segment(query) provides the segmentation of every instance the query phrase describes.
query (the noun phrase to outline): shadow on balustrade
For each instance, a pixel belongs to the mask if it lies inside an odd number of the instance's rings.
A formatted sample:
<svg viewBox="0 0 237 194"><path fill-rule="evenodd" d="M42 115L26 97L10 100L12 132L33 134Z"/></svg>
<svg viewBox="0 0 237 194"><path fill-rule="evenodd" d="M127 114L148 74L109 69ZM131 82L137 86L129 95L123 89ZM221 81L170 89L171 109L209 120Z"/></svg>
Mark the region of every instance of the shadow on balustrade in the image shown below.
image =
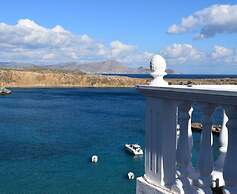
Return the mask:
<svg viewBox="0 0 237 194"><path fill-rule="evenodd" d="M224 194L223 189L223 187L214 187L216 188L212 188L213 194Z"/></svg>

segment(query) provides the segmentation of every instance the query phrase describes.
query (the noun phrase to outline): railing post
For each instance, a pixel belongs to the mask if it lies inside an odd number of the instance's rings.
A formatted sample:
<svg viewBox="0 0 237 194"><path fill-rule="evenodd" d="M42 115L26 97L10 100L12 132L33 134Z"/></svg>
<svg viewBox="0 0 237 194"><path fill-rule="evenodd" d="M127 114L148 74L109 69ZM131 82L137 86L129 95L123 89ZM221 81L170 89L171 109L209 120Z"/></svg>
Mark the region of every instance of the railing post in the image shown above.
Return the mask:
<svg viewBox="0 0 237 194"><path fill-rule="evenodd" d="M176 133L177 119L176 121L177 102L164 99L160 99L152 97L148 97L147 100L146 118L145 135L145 173L144 178L147 183L156 186L162 190L170 190L175 183L176 165ZM144 193L147 187L143 180L138 178L137 181L137 194Z"/></svg>
<svg viewBox="0 0 237 194"><path fill-rule="evenodd" d="M162 186L172 186L175 180L175 175L176 169L175 165L176 161L176 128L176 103L173 101L164 100L153 98L148 98L148 106L146 118L146 122L145 159L145 172L146 178L155 184L158 184ZM169 141L166 140L169 139Z"/></svg>
<svg viewBox="0 0 237 194"><path fill-rule="evenodd" d="M228 194L236 194L237 192L237 167L236 169L237 161L237 106L229 106L225 108L229 121L227 122L228 134L228 147L225 160L223 171L223 173L225 184L225 193Z"/></svg>
<svg viewBox="0 0 237 194"><path fill-rule="evenodd" d="M215 106L212 104L203 104L199 106L202 112L202 126L203 124L201 137L200 148L199 157L197 166L200 174L198 185L198 186L202 192L207 193L212 193L211 188L211 174L213 170L213 164L212 143L212 127L211 116L214 110Z"/></svg>
<svg viewBox="0 0 237 194"><path fill-rule="evenodd" d="M155 144L160 144L159 137L160 137L157 132L158 123L157 122L158 115L159 105L158 99L148 97L147 100L146 112L145 119L145 169L145 175L147 178L152 180L161 182L161 177L163 177L163 173L164 172L160 171L159 175L156 175L157 161L157 155L160 151L160 146Z"/></svg>
<svg viewBox="0 0 237 194"><path fill-rule="evenodd" d="M161 99L158 97L153 97L148 94L147 98L146 121L145 134L145 173L144 178L142 177L138 178L137 181L136 194L151 193L167 193L168 189L171 193L172 186L176 185L175 184L176 166L176 137L177 133L176 129L177 125L177 102L174 100L170 100L165 98ZM151 70L151 74L154 78L150 84L150 86L161 87L167 87L168 83L162 78L166 75L165 68L166 70L166 62L164 58L159 55L155 55L152 59L150 64Z"/></svg>

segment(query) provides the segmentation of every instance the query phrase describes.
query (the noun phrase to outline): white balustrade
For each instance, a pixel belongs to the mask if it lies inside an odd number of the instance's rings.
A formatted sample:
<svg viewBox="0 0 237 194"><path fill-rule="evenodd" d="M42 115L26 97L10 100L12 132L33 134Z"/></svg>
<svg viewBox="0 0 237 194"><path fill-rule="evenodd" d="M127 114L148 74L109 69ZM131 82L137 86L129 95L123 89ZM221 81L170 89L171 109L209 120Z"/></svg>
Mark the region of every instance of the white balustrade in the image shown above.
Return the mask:
<svg viewBox="0 0 237 194"><path fill-rule="evenodd" d="M234 106L227 106L225 110L229 120L227 123L228 133L228 147L224 165L223 174L225 182L226 189L225 192L227 193L236 194L237 192L237 166L236 168L237 162L237 107L236 105Z"/></svg>
<svg viewBox="0 0 237 194"><path fill-rule="evenodd" d="M186 194L201 194L212 193L211 186L224 186L224 192L230 194L237 194L237 169L235 165L237 162L237 87L233 86L181 86L177 85L169 86L163 79L165 64L165 60L159 56L155 56L151 63L151 68L154 79L150 86L138 86L137 90L146 96L146 115L145 138L145 176L137 178L137 185L136 190L137 194L169 194L173 193ZM197 105L200 109L202 113L202 128L199 155L196 169L191 164L192 155L192 133L191 128L192 106L193 104ZM222 130L220 134L220 146L219 148L220 154L216 162L213 161L212 146L212 124L211 117L216 107L220 106L225 108ZM177 130L177 123L180 127L180 132L178 142L176 142ZM157 67L160 62L161 68ZM212 183L216 180L216 184ZM228 123L226 123L229 117Z"/></svg>

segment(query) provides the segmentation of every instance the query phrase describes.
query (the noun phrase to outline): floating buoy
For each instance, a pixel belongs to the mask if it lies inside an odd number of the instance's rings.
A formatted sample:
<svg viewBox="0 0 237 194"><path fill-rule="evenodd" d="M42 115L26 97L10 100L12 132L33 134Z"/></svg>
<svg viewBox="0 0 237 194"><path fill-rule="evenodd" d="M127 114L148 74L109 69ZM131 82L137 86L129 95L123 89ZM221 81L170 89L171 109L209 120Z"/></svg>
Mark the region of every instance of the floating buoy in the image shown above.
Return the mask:
<svg viewBox="0 0 237 194"><path fill-rule="evenodd" d="M128 174L128 179L131 180L135 178L135 176L133 172L128 172L127 176Z"/></svg>
<svg viewBox="0 0 237 194"><path fill-rule="evenodd" d="M98 156L97 155L93 155L91 158L91 162L93 163L97 163L98 161Z"/></svg>

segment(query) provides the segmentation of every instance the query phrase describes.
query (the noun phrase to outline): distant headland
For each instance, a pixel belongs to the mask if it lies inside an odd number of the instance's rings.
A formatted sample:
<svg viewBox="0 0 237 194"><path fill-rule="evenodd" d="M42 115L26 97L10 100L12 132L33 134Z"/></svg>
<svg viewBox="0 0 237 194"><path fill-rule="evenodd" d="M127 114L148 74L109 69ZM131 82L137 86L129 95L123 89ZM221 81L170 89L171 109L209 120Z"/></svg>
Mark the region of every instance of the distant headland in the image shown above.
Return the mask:
<svg viewBox="0 0 237 194"><path fill-rule="evenodd" d="M87 74L79 72L73 72L56 70L34 69L18 70L20 69L0 69L0 82L2 86L9 87L131 87L137 84L145 84L149 81L145 79L132 78L116 76L103 76L99 75Z"/></svg>
<svg viewBox="0 0 237 194"><path fill-rule="evenodd" d="M151 81L151 78L140 78L125 76L120 76L120 73L127 74L140 74L149 73L149 68L140 67L136 68L131 68L124 65L116 61L108 60L108 61L85 63L84 64L75 62L50 65L37 65L29 63L13 62L0 62L0 86L11 87L134 87L135 85L142 84L142 85L147 84ZM204 79L176 78L166 78L170 85L203 84L237 84L237 78ZM172 74L176 72L169 68L167 71L168 74ZM104 75L102 74L111 74L109 73L116 74L116 76Z"/></svg>

